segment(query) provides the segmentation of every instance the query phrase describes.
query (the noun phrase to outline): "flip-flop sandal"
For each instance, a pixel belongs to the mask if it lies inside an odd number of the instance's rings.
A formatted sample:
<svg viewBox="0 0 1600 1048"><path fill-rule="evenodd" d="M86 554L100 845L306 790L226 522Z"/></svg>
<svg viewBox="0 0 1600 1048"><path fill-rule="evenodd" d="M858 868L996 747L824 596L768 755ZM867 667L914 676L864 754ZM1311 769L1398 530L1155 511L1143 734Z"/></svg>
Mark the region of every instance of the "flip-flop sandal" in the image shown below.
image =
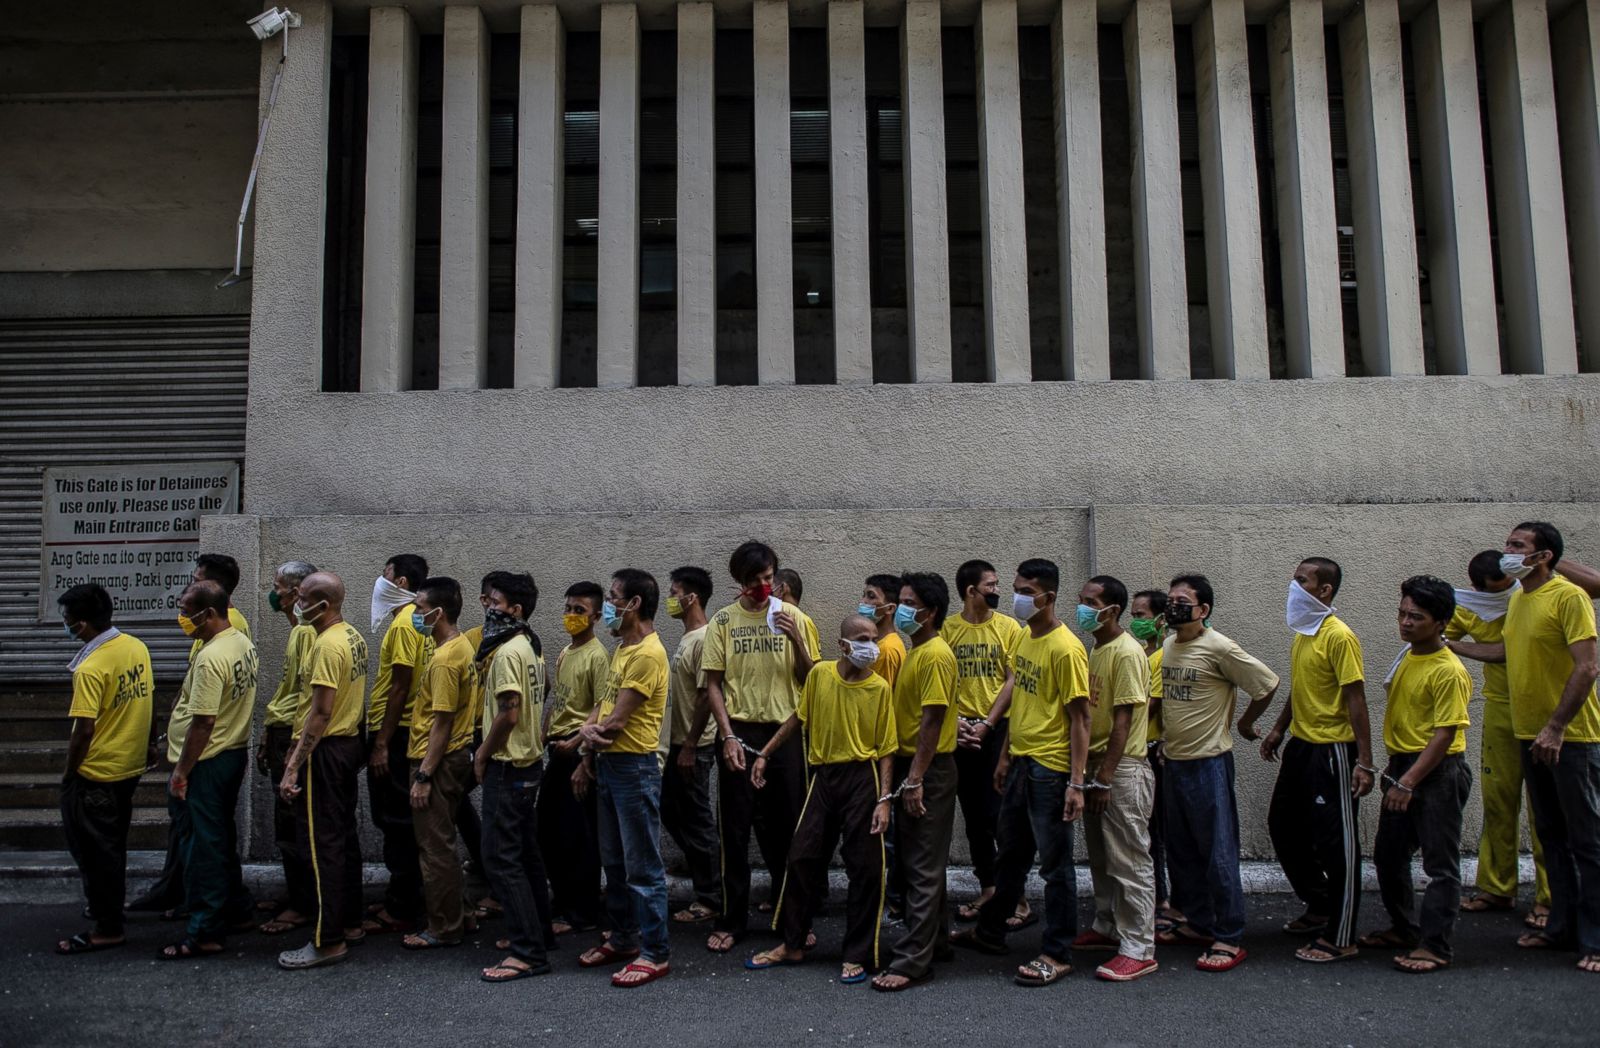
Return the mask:
<svg viewBox="0 0 1600 1048"><path fill-rule="evenodd" d="M738 941L738 937L729 932L718 932L707 939L707 951L719 954L725 954L731 951ZM709 939L719 936L726 937L726 945L718 946L712 946Z"/></svg>
<svg viewBox="0 0 1600 1048"><path fill-rule="evenodd" d="M275 918L259 925L256 929L263 935L278 935L297 928L305 927L311 923L310 919L303 918L297 921L286 921Z"/></svg>
<svg viewBox="0 0 1600 1048"><path fill-rule="evenodd" d="M345 961L350 955L348 950L335 954L318 955L315 945L308 943L299 950L281 952L278 958L278 966L285 970L304 970L336 964Z"/></svg>
<svg viewBox="0 0 1600 1048"><path fill-rule="evenodd" d="M1587 954L1579 959L1576 963L1577 969L1588 974L1600 974L1600 954Z"/></svg>
<svg viewBox="0 0 1600 1048"><path fill-rule="evenodd" d="M1216 973L1229 971L1241 964L1247 958L1247 951L1241 947L1235 952L1216 949L1214 946L1206 949L1196 961L1196 969L1203 972ZM1221 958L1213 961L1212 958Z"/></svg>
<svg viewBox="0 0 1600 1048"><path fill-rule="evenodd" d="M1542 930L1523 934L1516 940L1516 944L1520 949L1537 950L1556 949L1559 944Z"/></svg>
<svg viewBox="0 0 1600 1048"><path fill-rule="evenodd" d="M688 924L700 923L715 916L714 911L700 903L696 902L672 915L673 923Z"/></svg>
<svg viewBox="0 0 1600 1048"><path fill-rule="evenodd" d="M59 941L56 946L56 953L65 956L76 955L112 949L126 945L126 938L113 942L95 942L92 938L92 933L76 933L68 939Z"/></svg>
<svg viewBox="0 0 1600 1048"><path fill-rule="evenodd" d="M870 983L873 989L880 992L889 993L903 992L932 979L934 975L934 970L930 968L920 975L914 977L891 968L881 974L897 976L907 981L898 986L884 986L875 979Z"/></svg>
<svg viewBox="0 0 1600 1048"><path fill-rule="evenodd" d="M787 957L780 959L772 957L772 950L758 952L752 955L744 961L744 967L748 970L756 971L765 970L776 967L792 966L799 965L803 961Z"/></svg>
<svg viewBox="0 0 1600 1048"><path fill-rule="evenodd" d="M1182 921L1172 917L1164 915L1158 915L1155 920L1154 925L1154 929L1157 934L1168 934L1180 927L1183 923Z"/></svg>
<svg viewBox="0 0 1600 1048"><path fill-rule="evenodd" d="M1523 923L1528 927L1537 931L1543 931L1548 925L1549 913L1540 913L1535 911L1531 911L1523 918Z"/></svg>
<svg viewBox="0 0 1600 1048"><path fill-rule="evenodd" d="M646 985L663 977L670 973L670 964L664 964L659 967L654 967L638 962L628 964L620 971L611 976L611 985L618 988L635 988ZM643 978L628 980L623 977L630 975L643 975Z"/></svg>
<svg viewBox="0 0 1600 1048"><path fill-rule="evenodd" d="M1359 937L1356 941L1358 947L1379 949L1388 948L1412 949L1417 946L1417 942L1396 933L1391 928Z"/></svg>
<svg viewBox="0 0 1600 1048"><path fill-rule="evenodd" d="M1411 974L1428 974L1443 970L1450 967L1450 962L1431 957L1420 957L1414 952L1395 958L1393 966L1396 970ZM1426 967L1409 966L1403 962L1408 960L1418 964L1426 965Z"/></svg>
<svg viewBox="0 0 1600 1048"><path fill-rule="evenodd" d="M1186 924L1180 924L1170 931L1156 935L1156 942L1161 945L1193 945L1208 947L1214 943L1214 939L1196 932L1193 928Z"/></svg>
<svg viewBox="0 0 1600 1048"><path fill-rule="evenodd" d="M424 931L407 937L401 944L403 948L413 951L459 947L464 943L463 939L448 940L442 939L428 931Z"/></svg>
<svg viewBox="0 0 1600 1048"><path fill-rule="evenodd" d="M188 938L163 947L156 955L159 960L172 961L212 958L222 955L226 948L220 943L201 944L192 938ZM202 949L208 945L214 945L217 949Z"/></svg>
<svg viewBox="0 0 1600 1048"><path fill-rule="evenodd" d="M1039 921L1039 915L1030 909L1027 914L1014 914L1005 921L1009 933L1021 930Z"/></svg>
<svg viewBox="0 0 1600 1048"><path fill-rule="evenodd" d="M1463 912L1474 913L1515 910L1515 899L1498 899L1483 892L1463 901L1459 908Z"/></svg>
<svg viewBox="0 0 1600 1048"><path fill-rule="evenodd" d="M851 974L845 975L842 970L839 979L840 985L858 985L866 981L869 977L869 973L864 966L857 966L859 970Z"/></svg>
<svg viewBox="0 0 1600 1048"><path fill-rule="evenodd" d="M636 948L629 950L620 950L613 947L608 943L603 943L582 954L577 961L581 968L592 968L610 965L622 961L630 961L640 956L640 950Z"/></svg>
<svg viewBox="0 0 1600 1048"><path fill-rule="evenodd" d="M1014 976L1014 982L1018 985L1029 987L1041 987L1050 985L1073 972L1073 968L1070 964L1059 967L1054 967L1039 959L1034 959L1019 967Z"/></svg>
<svg viewBox="0 0 1600 1048"><path fill-rule="evenodd" d="M1002 956L1009 952L1005 943L996 941L983 937L975 927L950 934L949 941L952 946L973 950L993 956Z"/></svg>
<svg viewBox="0 0 1600 1048"><path fill-rule="evenodd" d="M1327 928L1327 919L1318 920L1307 914L1303 914L1282 925L1282 932L1293 935L1319 935Z"/></svg>
<svg viewBox="0 0 1600 1048"><path fill-rule="evenodd" d="M357 946L362 945L366 940L369 934L363 929L358 928L345 930L344 939L347 946Z"/></svg>
<svg viewBox="0 0 1600 1048"><path fill-rule="evenodd" d="M956 915L958 920L965 922L969 922L977 920L980 915L981 905L975 901L962 904L957 908Z"/></svg>
<svg viewBox="0 0 1600 1048"><path fill-rule="evenodd" d="M538 965L530 966L521 966L502 963L491 967L480 973L481 981L492 983L503 983L551 973L553 967L547 962ZM493 975L494 972L509 972L514 974L498 975Z"/></svg>
<svg viewBox="0 0 1600 1048"><path fill-rule="evenodd" d="M1297 950L1295 954L1296 959L1307 963L1326 964L1355 959L1359 956L1359 948L1341 952L1336 948L1319 940Z"/></svg>

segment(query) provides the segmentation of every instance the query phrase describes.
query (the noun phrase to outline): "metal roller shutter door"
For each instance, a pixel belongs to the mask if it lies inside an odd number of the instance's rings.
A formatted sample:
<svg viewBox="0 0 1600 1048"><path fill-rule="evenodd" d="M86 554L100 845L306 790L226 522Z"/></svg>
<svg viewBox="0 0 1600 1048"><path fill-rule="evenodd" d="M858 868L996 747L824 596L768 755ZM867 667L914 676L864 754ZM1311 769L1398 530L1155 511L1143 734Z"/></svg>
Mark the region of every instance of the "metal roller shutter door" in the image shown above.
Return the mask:
<svg viewBox="0 0 1600 1048"><path fill-rule="evenodd" d="M54 466L242 459L244 450L249 318L245 316L0 321L0 685L65 684L65 667L75 649L56 621L38 622L42 470ZM150 646L159 682L176 683L185 667L188 643L173 623L127 623Z"/></svg>

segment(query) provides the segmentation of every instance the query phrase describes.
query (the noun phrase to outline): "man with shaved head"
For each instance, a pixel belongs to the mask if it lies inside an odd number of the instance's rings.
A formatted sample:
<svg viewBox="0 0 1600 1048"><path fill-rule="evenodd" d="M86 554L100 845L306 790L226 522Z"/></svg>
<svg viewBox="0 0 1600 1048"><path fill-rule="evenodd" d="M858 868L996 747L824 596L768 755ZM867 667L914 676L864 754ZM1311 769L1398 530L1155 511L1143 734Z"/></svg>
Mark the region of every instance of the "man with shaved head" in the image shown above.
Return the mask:
<svg viewBox="0 0 1600 1048"><path fill-rule="evenodd" d="M342 962L348 955L346 936L361 929L361 860L356 817L359 773L366 760L360 735L368 656L365 638L341 616L346 589L337 575L322 571L303 578L293 610L297 621L316 630L306 681L293 716L294 743L278 787L280 797L294 806L297 842L303 865L301 875L313 886L312 939L303 948L279 954L279 966L292 971Z"/></svg>

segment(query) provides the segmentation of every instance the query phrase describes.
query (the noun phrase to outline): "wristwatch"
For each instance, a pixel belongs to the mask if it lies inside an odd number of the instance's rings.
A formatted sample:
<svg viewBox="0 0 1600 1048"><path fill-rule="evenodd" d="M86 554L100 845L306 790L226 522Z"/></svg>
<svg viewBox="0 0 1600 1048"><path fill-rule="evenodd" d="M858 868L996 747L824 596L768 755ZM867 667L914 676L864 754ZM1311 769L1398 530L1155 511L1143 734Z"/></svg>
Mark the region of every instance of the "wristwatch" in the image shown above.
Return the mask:
<svg viewBox="0 0 1600 1048"><path fill-rule="evenodd" d="M427 784L431 783L431 774L425 771L418 769L413 776L413 781L418 784Z"/></svg>

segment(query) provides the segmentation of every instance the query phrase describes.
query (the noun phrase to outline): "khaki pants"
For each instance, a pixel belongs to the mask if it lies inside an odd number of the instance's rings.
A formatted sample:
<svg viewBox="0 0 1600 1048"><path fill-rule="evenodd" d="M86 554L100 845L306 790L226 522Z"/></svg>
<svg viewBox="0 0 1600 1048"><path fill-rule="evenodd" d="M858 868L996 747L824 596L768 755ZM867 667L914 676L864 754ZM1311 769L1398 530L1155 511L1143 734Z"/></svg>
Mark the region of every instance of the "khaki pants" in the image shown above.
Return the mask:
<svg viewBox="0 0 1600 1048"><path fill-rule="evenodd" d="M472 773L470 748L463 747L447 754L432 775L432 788L426 808L412 808L413 826L418 849L424 890L428 932L445 941L460 941L464 932L464 874L456 849L456 812L467 790ZM413 773L421 767L421 761L411 761Z"/></svg>
<svg viewBox="0 0 1600 1048"><path fill-rule="evenodd" d="M1121 943L1119 953L1142 961L1154 957L1155 869L1149 853L1149 823L1154 801L1154 774L1146 758L1127 754L1118 762L1107 807L1099 814L1086 814L1084 821L1086 847L1094 886L1095 907L1094 930ZM1087 770L1089 780L1098 778L1099 758L1090 757Z"/></svg>

